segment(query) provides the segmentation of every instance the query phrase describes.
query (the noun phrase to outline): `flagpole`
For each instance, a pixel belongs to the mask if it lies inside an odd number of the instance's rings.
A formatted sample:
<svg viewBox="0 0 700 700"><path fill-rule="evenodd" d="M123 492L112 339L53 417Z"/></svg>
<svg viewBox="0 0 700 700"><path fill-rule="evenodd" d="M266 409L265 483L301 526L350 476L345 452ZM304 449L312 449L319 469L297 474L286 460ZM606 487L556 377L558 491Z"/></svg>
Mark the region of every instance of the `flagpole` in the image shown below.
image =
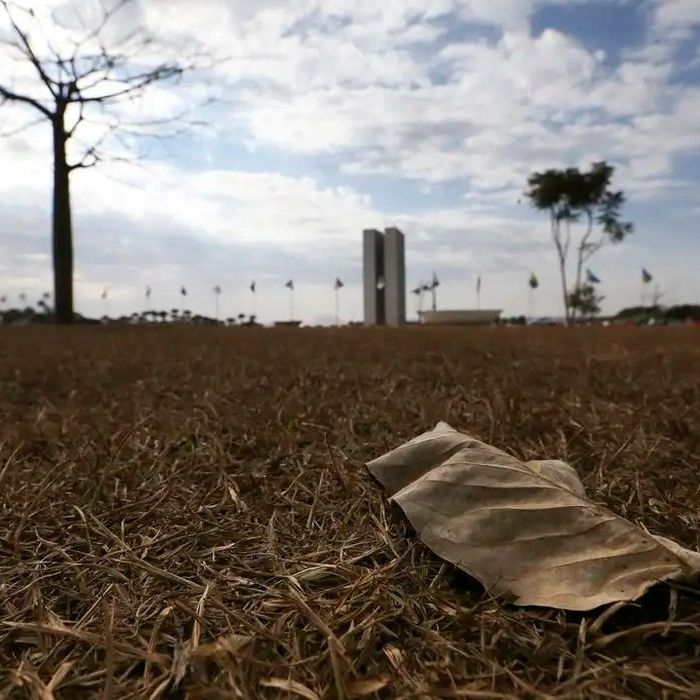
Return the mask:
<svg viewBox="0 0 700 700"><path fill-rule="evenodd" d="M219 293L215 292L215 318L218 322L219 318Z"/></svg>
<svg viewBox="0 0 700 700"><path fill-rule="evenodd" d="M183 284L181 287L180 293L183 299L183 305L182 303L183 308L179 310L184 313L180 314L180 318L184 317L184 314L186 303L187 292L186 288Z"/></svg>
<svg viewBox="0 0 700 700"><path fill-rule="evenodd" d="M290 286L290 296L289 300L290 308L290 321L294 321L294 288Z"/></svg>
<svg viewBox="0 0 700 700"><path fill-rule="evenodd" d="M533 308L534 310L534 290L531 286L529 289L528 310L528 318L530 321L533 317L534 313Z"/></svg>
<svg viewBox="0 0 700 700"><path fill-rule="evenodd" d="M477 310L480 310L481 302L481 275L480 272L477 278L477 290L476 288L477 296Z"/></svg>
<svg viewBox="0 0 700 700"><path fill-rule="evenodd" d="M340 305L339 296L340 290L338 286L336 286L334 291L335 295L335 315L336 325L340 327Z"/></svg>
<svg viewBox="0 0 700 700"><path fill-rule="evenodd" d="M106 318L109 318L109 303L108 296L106 288L102 295L103 300L104 314Z"/></svg>

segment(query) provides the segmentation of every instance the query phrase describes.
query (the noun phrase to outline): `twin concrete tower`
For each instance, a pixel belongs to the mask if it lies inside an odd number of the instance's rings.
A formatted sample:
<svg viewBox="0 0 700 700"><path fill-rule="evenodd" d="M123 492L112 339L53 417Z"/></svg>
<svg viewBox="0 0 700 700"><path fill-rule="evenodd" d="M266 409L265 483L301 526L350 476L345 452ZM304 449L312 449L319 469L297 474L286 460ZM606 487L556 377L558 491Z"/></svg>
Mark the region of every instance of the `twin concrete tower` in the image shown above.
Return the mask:
<svg viewBox="0 0 700 700"><path fill-rule="evenodd" d="M386 228L384 233L375 229L366 229L363 233L363 276L364 298L364 325L380 325L399 326L406 322L405 236L398 228Z"/></svg>

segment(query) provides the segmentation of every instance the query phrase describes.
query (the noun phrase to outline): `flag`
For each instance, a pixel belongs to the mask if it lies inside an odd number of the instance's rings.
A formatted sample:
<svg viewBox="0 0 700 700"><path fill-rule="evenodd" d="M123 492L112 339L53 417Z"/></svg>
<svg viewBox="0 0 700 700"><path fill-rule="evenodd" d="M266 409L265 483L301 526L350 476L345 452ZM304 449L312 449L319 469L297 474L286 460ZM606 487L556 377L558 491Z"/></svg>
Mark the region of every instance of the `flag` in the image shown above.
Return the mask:
<svg viewBox="0 0 700 700"><path fill-rule="evenodd" d="M187 291L184 285L182 286L181 287L180 294L183 296L187 296Z"/></svg>
<svg viewBox="0 0 700 700"><path fill-rule="evenodd" d="M294 289L294 284L293 280L289 279L285 285L285 287L293 291Z"/></svg>
<svg viewBox="0 0 700 700"><path fill-rule="evenodd" d="M418 286L412 290L412 293L416 295L420 295L423 290L421 285Z"/></svg>
<svg viewBox="0 0 700 700"><path fill-rule="evenodd" d="M598 284L602 281L589 269L587 269L586 272L586 278L588 283L591 284Z"/></svg>
<svg viewBox="0 0 700 700"><path fill-rule="evenodd" d="M431 285L427 283L423 283L421 287L422 291L430 291L432 290L432 286Z"/></svg>
<svg viewBox="0 0 700 700"><path fill-rule="evenodd" d="M431 285L431 289L436 289L439 285L440 283L437 276L435 271L433 271L433 275Z"/></svg>
<svg viewBox="0 0 700 700"><path fill-rule="evenodd" d="M476 290L477 294L479 294L481 290L481 278L480 274L477 278L476 286Z"/></svg>
<svg viewBox="0 0 700 700"><path fill-rule="evenodd" d="M221 294L222 291L220 285L217 284L213 289L213 292L218 295Z"/></svg>
<svg viewBox="0 0 700 700"><path fill-rule="evenodd" d="M26 294L23 292L18 295L19 300L23 302L26 301Z"/></svg>
<svg viewBox="0 0 700 700"><path fill-rule="evenodd" d="M7 301L7 297L6 295L2 295L1 297L0 295L0 304L5 304Z"/></svg>
<svg viewBox="0 0 700 700"><path fill-rule="evenodd" d="M108 295L107 288L104 288L104 289L101 295L101 299L106 300Z"/></svg>
<svg viewBox="0 0 700 700"><path fill-rule="evenodd" d="M647 284L653 280L653 276L650 274L646 268L642 268L641 275L643 284Z"/></svg>
<svg viewBox="0 0 700 700"><path fill-rule="evenodd" d="M150 286L149 285L146 289L145 294L146 299L150 299L152 291Z"/></svg>
<svg viewBox="0 0 700 700"><path fill-rule="evenodd" d="M532 290L537 289L539 286L539 282L537 276L533 273L531 273L529 281L529 285Z"/></svg>
<svg viewBox="0 0 700 700"><path fill-rule="evenodd" d="M338 290L344 286L343 282L339 279L341 278L336 277L334 287L335 290Z"/></svg>
<svg viewBox="0 0 700 700"><path fill-rule="evenodd" d="M250 291L254 294L256 291L256 285L255 281L252 281L250 285Z"/></svg>

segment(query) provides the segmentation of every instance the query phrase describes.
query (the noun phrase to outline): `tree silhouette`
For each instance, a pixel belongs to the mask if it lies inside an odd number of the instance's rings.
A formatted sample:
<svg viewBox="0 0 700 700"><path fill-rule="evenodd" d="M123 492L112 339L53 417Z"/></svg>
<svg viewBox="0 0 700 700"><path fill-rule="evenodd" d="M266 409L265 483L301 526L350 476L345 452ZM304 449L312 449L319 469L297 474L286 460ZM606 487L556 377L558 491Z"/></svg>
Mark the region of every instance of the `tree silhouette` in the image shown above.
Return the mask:
<svg viewBox="0 0 700 700"><path fill-rule="evenodd" d="M119 32L119 23L124 24L127 9L139 12L139 0L109 0L88 4L90 10L102 8L95 21L88 23L76 9L69 19L65 7L25 7L12 0L0 0L0 17L4 13L13 38L0 39L0 47L10 54L13 61L31 68L32 82L20 85L0 77L0 104L9 103L34 110L36 118L21 127L0 135L15 135L37 123L48 122L52 135L53 165L52 239L55 320L59 323L72 323L74 319L73 298L73 233L70 189L71 175L76 170L90 168L107 159L110 145L123 151L118 160L130 160L136 138L148 136L161 138L179 133L188 125L186 116L191 110L163 119L127 122L115 107L140 100L155 84L178 81L192 72L212 66L217 62L200 49L159 42L141 26ZM101 135L91 142L81 143L77 137L87 123L101 131ZM177 127L173 133L165 133L168 125Z"/></svg>
<svg viewBox="0 0 700 700"><path fill-rule="evenodd" d="M634 231L632 223L621 221L622 208L625 202L624 192L611 190L614 167L603 161L593 163L588 171L582 172L577 167L561 170L553 169L533 173L528 180L528 190L524 193L535 209L549 213L552 236L557 252L567 324L580 309L570 304L571 299L583 297L583 266L606 242L619 243ZM568 283L567 263L572 245L574 246L575 262L575 284L569 291ZM583 230L578 238L573 237L572 224L583 220Z"/></svg>

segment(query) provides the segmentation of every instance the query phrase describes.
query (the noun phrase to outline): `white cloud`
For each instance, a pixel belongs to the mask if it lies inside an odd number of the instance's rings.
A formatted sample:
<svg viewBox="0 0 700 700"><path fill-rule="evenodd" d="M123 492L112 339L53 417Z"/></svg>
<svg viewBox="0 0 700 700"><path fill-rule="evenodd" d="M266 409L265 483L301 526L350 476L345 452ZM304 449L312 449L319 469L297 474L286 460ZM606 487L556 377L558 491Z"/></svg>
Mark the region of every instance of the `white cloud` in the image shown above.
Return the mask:
<svg viewBox="0 0 700 700"><path fill-rule="evenodd" d="M652 5L652 29L657 36L670 41L681 41L691 37L693 28L700 25L700 5L694 0L656 0Z"/></svg>
<svg viewBox="0 0 700 700"><path fill-rule="evenodd" d="M294 153L346 152L341 165L346 172L391 174L437 182L458 178L473 178L472 186L486 188L515 185L537 164L590 160L592 150L601 151L620 166L630 165L640 189L648 189L648 179L669 175L672 156L700 146L700 131L689 118L696 98L693 91L671 84L672 64L630 59L611 71L602 64L600 55L558 31L547 30L538 37L507 31L494 46L485 42L448 44L434 59L432 65L449 71L449 83L429 84L417 74L411 86L402 84L400 71L394 71L394 84L383 85L384 75L372 85L339 86L339 81L328 76L323 82L337 86L315 88L310 83L296 93L293 82L288 84L289 94L259 91L243 93L249 127L256 141ZM306 51L314 40L305 39Z"/></svg>

